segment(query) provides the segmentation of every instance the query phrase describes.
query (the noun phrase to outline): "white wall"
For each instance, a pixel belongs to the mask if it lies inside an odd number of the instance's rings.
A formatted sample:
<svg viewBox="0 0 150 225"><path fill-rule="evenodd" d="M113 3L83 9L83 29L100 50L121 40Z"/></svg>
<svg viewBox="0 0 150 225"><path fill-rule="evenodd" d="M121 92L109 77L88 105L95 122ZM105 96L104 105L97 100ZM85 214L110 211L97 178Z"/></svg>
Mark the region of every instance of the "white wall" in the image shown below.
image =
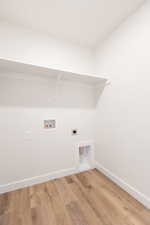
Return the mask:
<svg viewBox="0 0 150 225"><path fill-rule="evenodd" d="M0 58L18 61L24 63L28 63L39 66L43 66L52 68L56 69L65 70L72 72L85 73L93 73L94 61L93 54L89 49L72 44L52 38L48 35L43 34L38 32L29 30L24 28L3 22L0 22Z"/></svg>
<svg viewBox="0 0 150 225"><path fill-rule="evenodd" d="M68 101L64 102L61 94L59 104L55 102L54 93L54 85L50 85L52 81L47 81L44 77L38 80L34 79L28 74L15 74L16 78L12 78L12 74L5 74L0 69L0 142L1 146L0 157L0 191L9 190L8 183L16 182L33 177L64 170L71 171L69 170L76 167L76 160L74 156L75 147L78 142L83 141L93 140L94 136L93 123L95 116L95 111L92 106L92 100L90 100L90 92L82 87L68 87L74 91L70 97L69 92L64 92ZM0 23L0 58L19 61L25 63L30 63L35 65L48 67L80 73L90 73L93 71L94 61L93 55L89 49L84 48L57 40L44 35L5 23ZM43 119L56 119L56 129L52 130L43 130ZM74 127L78 129L79 135L72 137L71 132ZM65 85L62 89L69 89ZM10 186L10 188L15 186Z"/></svg>
<svg viewBox="0 0 150 225"><path fill-rule="evenodd" d="M98 127L97 140L96 159L99 164L119 178L137 190L145 195L145 203L148 205L148 201L146 203L146 199L150 198L150 181L149 177L150 165L150 105L149 101L150 97L150 3L148 2L132 17L127 20L117 31L113 33L111 37L102 44L97 51L96 55L97 59L97 73L107 77L111 80L111 85L106 87L98 106Z"/></svg>
<svg viewBox="0 0 150 225"><path fill-rule="evenodd" d="M52 80L48 78L43 78L37 79L27 74L14 76L11 74L1 74L0 75L0 143L1 147L0 156L0 184L3 189L3 185L13 182L20 181L24 179L55 172L56 171L76 169L76 163L75 152L77 143L84 141L90 141L94 139L94 125L95 111L91 105L84 104L82 97L85 98L84 95L88 95L88 90L76 86L75 90L80 93L77 97L79 105L75 102L64 106L56 103L53 106L54 89L53 91L54 85ZM56 129L43 129L43 121L49 119L56 119ZM78 136L72 136L72 129L78 129Z"/></svg>

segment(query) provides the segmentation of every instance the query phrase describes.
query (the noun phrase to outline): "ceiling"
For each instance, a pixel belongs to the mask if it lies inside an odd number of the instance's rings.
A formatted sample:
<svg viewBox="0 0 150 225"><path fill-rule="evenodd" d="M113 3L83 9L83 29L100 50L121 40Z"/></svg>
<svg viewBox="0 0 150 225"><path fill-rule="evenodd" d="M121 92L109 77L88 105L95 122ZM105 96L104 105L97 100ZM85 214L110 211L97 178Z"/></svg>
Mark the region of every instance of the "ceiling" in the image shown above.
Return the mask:
<svg viewBox="0 0 150 225"><path fill-rule="evenodd" d="M48 33L54 37L57 38L70 41L85 46L91 47L95 46L102 40L117 26L145 0L11 0L0 0L0 19L23 26L27 28L32 28L32 29Z"/></svg>

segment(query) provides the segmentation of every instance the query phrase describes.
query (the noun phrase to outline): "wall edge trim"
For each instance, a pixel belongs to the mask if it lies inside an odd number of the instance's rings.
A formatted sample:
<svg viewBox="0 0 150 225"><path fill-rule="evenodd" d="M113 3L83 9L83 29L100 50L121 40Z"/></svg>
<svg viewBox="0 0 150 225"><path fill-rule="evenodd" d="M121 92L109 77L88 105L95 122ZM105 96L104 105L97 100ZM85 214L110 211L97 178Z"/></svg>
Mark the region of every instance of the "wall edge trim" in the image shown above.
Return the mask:
<svg viewBox="0 0 150 225"><path fill-rule="evenodd" d="M133 187L117 176L100 164L99 162L95 161L95 165L96 169L97 169L105 175L111 180L119 186L128 193L134 198L144 205L146 208L150 209L150 198Z"/></svg>
<svg viewBox="0 0 150 225"><path fill-rule="evenodd" d="M54 179L59 178L73 174L79 172L76 168L69 168L67 169L63 169L58 171L50 172L52 173L47 173L42 175L29 178L28 178L21 180L8 183L9 184L0 185L0 194L2 194L8 192L13 191L27 187L37 184L43 183Z"/></svg>

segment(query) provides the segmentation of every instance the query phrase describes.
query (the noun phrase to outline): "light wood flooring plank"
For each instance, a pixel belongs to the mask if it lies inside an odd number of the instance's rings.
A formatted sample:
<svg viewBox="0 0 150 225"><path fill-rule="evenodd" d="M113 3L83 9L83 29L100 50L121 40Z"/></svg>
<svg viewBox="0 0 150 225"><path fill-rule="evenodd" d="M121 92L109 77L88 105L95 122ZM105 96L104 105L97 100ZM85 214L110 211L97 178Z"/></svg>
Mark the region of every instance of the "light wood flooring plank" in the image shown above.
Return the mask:
<svg viewBox="0 0 150 225"><path fill-rule="evenodd" d="M147 209L140 203L101 173L95 169L51 181L41 184L0 195L0 225L150 225L150 210Z"/></svg>

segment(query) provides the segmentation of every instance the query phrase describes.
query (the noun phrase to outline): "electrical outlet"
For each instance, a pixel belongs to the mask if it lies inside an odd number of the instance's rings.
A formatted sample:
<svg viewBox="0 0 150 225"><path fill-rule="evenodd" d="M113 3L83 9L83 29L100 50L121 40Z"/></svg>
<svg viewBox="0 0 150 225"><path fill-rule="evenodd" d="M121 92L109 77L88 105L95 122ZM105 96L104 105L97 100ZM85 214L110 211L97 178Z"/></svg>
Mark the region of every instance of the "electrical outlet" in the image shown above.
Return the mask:
<svg viewBox="0 0 150 225"><path fill-rule="evenodd" d="M29 141L33 140L32 139L32 134L30 130L29 130L25 131L25 133L24 140Z"/></svg>
<svg viewBox="0 0 150 225"><path fill-rule="evenodd" d="M72 131L72 135L77 135L78 134L78 130L77 129L73 129Z"/></svg>

